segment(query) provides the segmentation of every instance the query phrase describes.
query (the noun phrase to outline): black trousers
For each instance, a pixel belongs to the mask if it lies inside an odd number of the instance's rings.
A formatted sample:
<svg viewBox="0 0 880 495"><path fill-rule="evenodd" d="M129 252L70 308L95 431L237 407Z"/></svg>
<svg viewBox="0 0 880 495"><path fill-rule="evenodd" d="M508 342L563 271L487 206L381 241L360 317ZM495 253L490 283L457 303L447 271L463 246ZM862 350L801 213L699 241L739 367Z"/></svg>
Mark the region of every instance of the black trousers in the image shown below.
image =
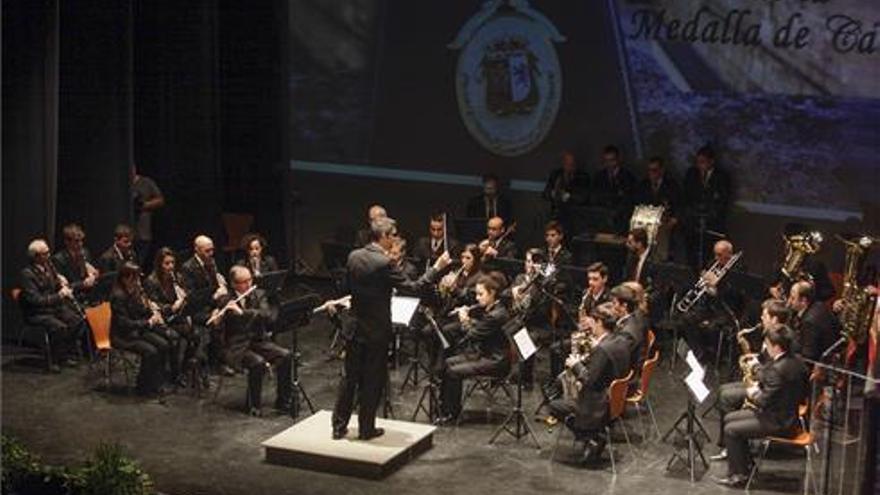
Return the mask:
<svg viewBox="0 0 880 495"><path fill-rule="evenodd" d="M725 422L724 419L728 414L741 409L746 398L746 386L741 382L731 382L722 384L719 388L718 397L718 409L720 415L718 445L724 448L725 444L724 427Z"/></svg>
<svg viewBox="0 0 880 495"><path fill-rule="evenodd" d="M757 438L780 433L780 429L776 426L760 420L755 410L745 409L729 413L724 418L723 433L728 454L728 475L737 475L748 476L751 462L749 448L749 439Z"/></svg>
<svg viewBox="0 0 880 495"><path fill-rule="evenodd" d="M575 400L561 398L559 399L555 399L549 402L548 409L551 416L552 416L561 422L570 415L578 415L578 407Z"/></svg>
<svg viewBox="0 0 880 495"><path fill-rule="evenodd" d="M445 362L445 366L441 374L441 410L444 415L458 416L461 412L462 406L461 402L462 396L462 382L464 378L475 376L492 376L499 375L505 371L506 361L502 359L480 356L470 351L447 358Z"/></svg>
<svg viewBox="0 0 880 495"><path fill-rule="evenodd" d="M270 341L258 341L250 344L241 357L241 366L248 370L248 395L247 400L250 407L258 408L262 407L262 389L264 376L270 366L274 367L276 371L276 404L285 405L290 401L292 388L291 377L292 356L288 350Z"/></svg>
<svg viewBox="0 0 880 495"><path fill-rule="evenodd" d="M346 343L343 375L339 385L337 397L332 418L332 425L335 431L340 431L347 427L353 408L356 395L359 406L359 434L363 435L372 432L375 428L376 411L380 402L387 378L387 357L388 341L368 342L361 341L355 338Z"/></svg>
<svg viewBox="0 0 880 495"><path fill-rule="evenodd" d="M33 315L26 318L26 322L31 325L43 328L47 331L49 342L49 352L53 362L57 364L64 358L74 351L76 343L86 328L83 318L72 308L66 304L61 304L53 314L45 314Z"/></svg>
<svg viewBox="0 0 880 495"><path fill-rule="evenodd" d="M158 392L164 380L163 366L167 361L169 346L168 341L156 333L148 331L139 336L134 336L127 338L113 338L113 345L118 348L138 354L141 359L141 363L136 382L136 391L142 395L152 395Z"/></svg>

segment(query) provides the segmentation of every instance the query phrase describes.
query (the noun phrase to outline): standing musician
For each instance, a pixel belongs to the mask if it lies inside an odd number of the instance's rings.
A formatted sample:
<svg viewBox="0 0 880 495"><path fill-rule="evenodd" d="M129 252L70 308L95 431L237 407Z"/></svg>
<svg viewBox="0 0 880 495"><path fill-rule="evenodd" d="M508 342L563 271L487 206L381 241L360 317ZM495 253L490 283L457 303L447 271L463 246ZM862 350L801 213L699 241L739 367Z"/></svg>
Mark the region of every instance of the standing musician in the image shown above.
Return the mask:
<svg viewBox="0 0 880 495"><path fill-rule="evenodd" d="M796 335L793 350L805 358L816 361L820 360L824 352L837 341L840 336L840 324L833 314L822 301L817 300L814 283L803 280L792 285L788 297L788 305L794 314L791 325Z"/></svg>
<svg viewBox="0 0 880 495"><path fill-rule="evenodd" d="M271 366L275 367L277 375L276 379L277 387L275 409L286 412L290 411L292 386L291 377L291 353L273 342L269 337L269 330L277 318L277 309L271 306L265 292L255 286L252 274L249 268L237 265L230 270L230 279L233 290L218 301L221 309L215 309L210 320L212 324L223 327L225 334L222 356L225 363L235 369L248 369L248 399L249 413L258 417L261 413L262 384L265 373Z"/></svg>
<svg viewBox="0 0 880 495"><path fill-rule="evenodd" d="M440 424L454 422L461 412L462 379L476 375L503 373L510 365L508 357L508 343L503 328L508 319L508 312L498 297L504 282L500 274L487 274L480 277L476 284L476 292L477 308L462 307L457 310L457 316L465 335L459 345L464 347L463 351L446 359L441 375L441 418L437 419Z"/></svg>
<svg viewBox="0 0 880 495"><path fill-rule="evenodd" d="M635 177L627 168L623 166L620 151L616 146L608 145L603 150L601 158L603 167L594 174L593 181L592 201L595 205L604 207L613 211L615 232L625 232L627 223L631 215L633 196L636 183Z"/></svg>
<svg viewBox="0 0 880 495"><path fill-rule="evenodd" d="M85 233L79 225L73 223L65 226L62 231L65 248L52 256L52 262L58 273L66 278L70 284L81 284L84 289L90 289L96 284L99 271L93 266L88 248L84 247Z"/></svg>
<svg viewBox="0 0 880 495"><path fill-rule="evenodd" d="M438 272L449 265L451 257L445 252L426 273L415 282L408 281L392 265L388 253L396 237L396 228L394 220L386 217L378 219L371 223L372 242L366 246L350 253L347 264L347 276L351 297L351 314L354 319L354 335L346 344L345 353L344 374L340 383L332 420L333 439L340 439L345 437L357 392L359 407L359 438L367 440L380 436L385 432L375 426L375 415L386 382L387 372L387 349L393 334L390 309L392 290L396 288L413 291L419 291L434 283Z"/></svg>
<svg viewBox="0 0 880 495"><path fill-rule="evenodd" d="M141 395L149 397L164 395L164 372L163 367L166 363L170 345L164 320L158 307L148 299L140 283L140 267L133 263L125 262L120 268L110 297L112 314L111 329L111 340L114 347L139 354L141 358L141 364L137 379L136 391Z"/></svg>
<svg viewBox="0 0 880 495"><path fill-rule="evenodd" d="M587 267L587 288L585 289L579 305L579 311L588 314L596 307L609 300L609 296L607 287L608 277L608 268L603 262L595 262Z"/></svg>
<svg viewBox="0 0 880 495"><path fill-rule="evenodd" d="M729 311L737 313L741 310L743 302L742 294L737 290L718 278L717 274L707 269L700 275L708 287L706 294L690 311L678 318L676 323L679 327L679 334L684 336L688 345L700 362L706 362L715 344L725 330L730 328L732 324ZM715 243L713 249L714 256L713 265L723 267L730 261L734 253L734 248L732 243L726 240L720 240Z"/></svg>
<svg viewBox="0 0 880 495"><path fill-rule="evenodd" d="M419 238L412 251L413 257L420 272L425 270L432 265L443 253L447 251L454 257L458 255L460 251L459 241L447 236L445 215L441 212L432 214L430 218L428 236ZM449 242L449 246L445 246L445 242Z"/></svg>
<svg viewBox="0 0 880 495"><path fill-rule="evenodd" d="M99 257L99 264L102 272L118 272L120 267L127 262L137 264L137 254L133 247L134 234L132 228L124 224L118 224L114 231L114 243Z"/></svg>
<svg viewBox="0 0 880 495"><path fill-rule="evenodd" d="M510 201L502 192L499 178L493 174L487 174L482 177L483 189L482 193L469 199L466 206L466 213L469 218L484 218L489 219L495 217L499 217L508 222L512 222L512 205Z"/></svg>
<svg viewBox="0 0 880 495"><path fill-rule="evenodd" d="M687 170L683 187L684 227L688 261L691 266L696 266L700 257L698 251L701 244L700 235L700 219L703 219L705 229L723 233L726 231L727 214L732 194L731 180L726 171L716 166L715 150L706 145L697 151L694 165ZM709 234L703 231L703 245L708 246L707 238Z"/></svg>
<svg viewBox="0 0 880 495"><path fill-rule="evenodd" d="M212 239L204 235L199 235L194 240L194 252L192 257L182 264L180 273L184 289L190 296L187 303L193 305L191 312L194 330L205 343L212 363L217 363L219 356L219 349L218 342L210 337L206 323L219 300L228 294L226 279L218 272L214 257L214 245ZM206 370L202 370L202 385L207 389L209 383ZM230 369L221 370L229 375Z"/></svg>
<svg viewBox="0 0 880 495"><path fill-rule="evenodd" d="M485 271L500 271L510 276L511 268L499 261L499 258L513 259L517 256L517 248L510 236L510 232L509 228L505 228L505 221L500 217L496 216L487 219L487 238L483 240L479 243L481 253L481 260Z"/></svg>
<svg viewBox="0 0 880 495"><path fill-rule="evenodd" d="M74 344L84 329L84 317L79 306L75 302L74 295L66 279L57 273L50 260L50 252L48 244L42 239L35 239L28 245L28 255L31 262L21 270L21 294L19 302L26 323L45 329L49 339L49 347L47 351L51 359L48 365L51 372L60 372L59 363L74 365L73 354Z"/></svg>
<svg viewBox="0 0 880 495"><path fill-rule="evenodd" d="M274 257L266 253L267 243L265 238L259 234L252 233L245 236L242 241L241 246L245 254L245 257L237 261L236 265L247 267L256 278L260 278L264 273L278 271L279 266Z"/></svg>
<svg viewBox="0 0 880 495"><path fill-rule="evenodd" d="M206 361L203 338L195 333L189 317L182 316L187 302L187 293L178 280L176 272L176 255L169 247L163 247L157 250L153 266L153 272L144 280L144 289L149 299L157 304L167 325L174 330L178 338L170 342L171 350L169 355L171 378L172 383L182 386L186 385L185 378L182 373L185 362L195 365L204 365Z"/></svg>
<svg viewBox="0 0 880 495"><path fill-rule="evenodd" d="M631 281L636 282L645 286L650 286L651 282L651 267L649 243L647 231L642 228L635 228L630 231L627 236L626 245L628 252L622 276L622 281Z"/></svg>
<svg viewBox="0 0 880 495"><path fill-rule="evenodd" d="M765 300L762 304L762 310L760 318L760 325L754 327L748 336L744 336L748 342L752 342L751 334L758 334L761 344L768 329L779 328L787 325L790 319L791 313L784 302L772 298ZM722 420L726 414L742 408L747 396L747 387L743 380L726 383L720 385L718 395L718 409ZM719 454L711 457L712 461L719 461L727 458L727 452L724 448L725 444L724 433L724 422L719 422L720 432L717 444L723 449ZM758 347L753 347L749 344L753 353L764 352ZM761 372L760 363L754 373L759 377Z"/></svg>
<svg viewBox="0 0 880 495"><path fill-rule="evenodd" d="M613 288L610 292L610 304L617 318L615 333L628 342L630 353L629 362L635 372L634 376L638 376L647 353L646 344L648 325L648 318L639 308L640 302L638 292L629 286L622 284Z"/></svg>
<svg viewBox="0 0 880 495"><path fill-rule="evenodd" d="M766 330L764 341L770 360L762 367L758 379L758 383L747 389L746 394L749 400L756 407L728 412L723 418L723 430L728 463L728 475L715 481L720 484L733 487L741 487L747 483L750 468L749 439L772 435L783 436L788 434L797 422L799 404L805 396L807 371L802 361L791 350L793 334L787 326L782 325Z"/></svg>
<svg viewBox="0 0 880 495"><path fill-rule="evenodd" d="M566 231L572 232L574 228L574 209L587 204L590 193L590 178L588 173L577 166L575 156L572 151L566 150L561 153L561 166L553 170L548 178L541 198L550 203L552 217L563 225Z"/></svg>
<svg viewBox="0 0 880 495"><path fill-rule="evenodd" d="M586 463L594 461L600 457L607 440L601 433L608 421L608 396L607 391L612 381L626 376L630 369L630 354L628 342L613 333L618 317L611 303L605 303L591 309L589 313L581 312L579 318L579 330L588 332L591 340L590 351L586 360L570 355L565 361L565 374L572 374L577 381L577 395L552 400L549 404L550 415L558 421L565 421L566 417L573 415L573 420L570 424L578 436L585 438L585 449L582 456L582 462ZM560 374L560 381L567 378Z"/></svg>

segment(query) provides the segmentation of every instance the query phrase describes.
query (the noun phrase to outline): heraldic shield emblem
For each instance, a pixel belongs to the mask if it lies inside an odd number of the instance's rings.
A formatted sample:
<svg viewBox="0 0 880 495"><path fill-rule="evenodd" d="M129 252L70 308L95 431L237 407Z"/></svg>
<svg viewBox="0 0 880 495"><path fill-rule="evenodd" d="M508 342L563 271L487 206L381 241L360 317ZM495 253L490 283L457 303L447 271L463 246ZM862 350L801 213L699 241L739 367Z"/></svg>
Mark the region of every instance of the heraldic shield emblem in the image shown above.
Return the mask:
<svg viewBox="0 0 880 495"><path fill-rule="evenodd" d="M562 74L553 42L561 42L565 39L544 15L531 8L526 0L491 0L484 3L480 11L467 21L448 48L460 50L456 71L456 93L460 115L470 134L487 150L500 156L517 156L528 152L540 144L553 126L561 102Z"/></svg>

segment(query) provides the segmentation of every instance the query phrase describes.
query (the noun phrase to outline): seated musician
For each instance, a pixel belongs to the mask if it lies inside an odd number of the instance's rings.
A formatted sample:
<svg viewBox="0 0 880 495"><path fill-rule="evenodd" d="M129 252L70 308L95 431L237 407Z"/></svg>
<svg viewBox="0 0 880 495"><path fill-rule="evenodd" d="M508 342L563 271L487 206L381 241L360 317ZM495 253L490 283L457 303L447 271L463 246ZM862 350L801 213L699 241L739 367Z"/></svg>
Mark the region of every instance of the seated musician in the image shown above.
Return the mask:
<svg viewBox="0 0 880 495"><path fill-rule="evenodd" d="M789 293L788 302L789 308L793 311L792 326L798 338L794 344L793 350L805 358L816 361L820 360L824 352L836 342L840 336L840 326L838 320L823 302L817 299L814 284L808 281L799 281L792 285Z"/></svg>
<svg viewBox="0 0 880 495"><path fill-rule="evenodd" d="M194 252L192 257L182 264L180 273L184 289L189 295L188 304L194 305L191 310L193 327L199 338L203 340L208 349L209 359L212 363L217 363L219 359L219 348L216 340L212 339L205 325L215 307L217 301L228 294L225 278L219 274L214 257L214 245L212 239L203 235L198 235L194 240ZM202 370L202 386L208 388L208 379L206 370ZM230 375L231 369L221 367L221 371Z"/></svg>
<svg viewBox="0 0 880 495"><path fill-rule="evenodd" d="M277 308L272 308L264 291L255 286L252 274L248 268L236 265L230 271L230 279L233 290L220 300L220 309L216 309L212 315L212 322L224 329L225 341L222 353L224 362L235 369L248 369L248 405L250 415L261 415L261 403L263 377L270 366L275 367L277 388L275 406L280 411L289 412L291 401L291 353L273 342L269 336L269 329L277 318Z"/></svg>
<svg viewBox="0 0 880 495"><path fill-rule="evenodd" d="M542 291L549 289L541 271L546 261L544 251L538 248L532 248L527 251L524 262L524 271L515 278L509 289L504 291L504 297L510 299L512 312L520 317L518 325L523 325L528 329L530 336L539 348L547 347L560 336L555 334L556 330L550 323L550 302ZM522 374L523 384L526 390L533 389L535 355L523 363ZM555 353L551 353L551 375L555 376L562 368L561 357Z"/></svg>
<svg viewBox="0 0 880 495"><path fill-rule="evenodd" d="M420 272L416 265L407 257L407 242L405 238L397 237L392 244L388 253L392 266L404 276L407 280L414 281L419 278Z"/></svg>
<svg viewBox="0 0 880 495"><path fill-rule="evenodd" d="M117 272L124 263L129 262L137 264L137 255L133 247L134 233L130 226L123 224L118 224L114 231L114 243L99 257L99 263L101 271L106 273L113 272Z"/></svg>
<svg viewBox="0 0 880 495"><path fill-rule="evenodd" d="M144 280L144 289L149 299L157 304L167 325L174 330L178 337L171 342L170 359L170 376L172 383L185 387L186 383L183 373L184 363L189 363L193 365L204 364L205 360L204 347L200 338L193 330L190 320L185 315L184 311L187 294L177 278L176 271L176 255L169 247L161 247L156 253L153 265L153 272Z"/></svg>
<svg viewBox="0 0 880 495"><path fill-rule="evenodd" d="M762 304L761 321L760 325L754 327L750 333L741 335L749 345L751 351L759 355L765 351L760 347L764 340L764 334L770 329L788 325L791 313L783 302L771 298L766 300ZM747 386L743 380L721 384L718 393L718 409L722 418L729 413L742 408L746 398ZM724 448L724 433L723 422L720 422L720 432L717 444L723 449L719 455L712 456L712 460L726 460L727 452ZM753 374L759 377L761 364L759 362L754 364ZM758 345L754 347L752 335L758 335Z"/></svg>
<svg viewBox="0 0 880 495"><path fill-rule="evenodd" d="M635 228L630 231L627 236L626 245L628 252L622 276L622 281L632 281L637 282L645 286L650 285L651 275L651 263L650 259L651 254L647 231L642 228Z"/></svg>
<svg viewBox="0 0 880 495"><path fill-rule="evenodd" d="M579 311L588 313L594 308L609 300L609 296L607 287L608 277L608 268L603 262L595 262L587 267L587 287L584 292L579 307Z"/></svg>
<svg viewBox="0 0 880 495"><path fill-rule="evenodd" d="M80 285L86 292L96 285L99 272L93 265L89 251L84 245L85 233L79 225L71 223L65 226L62 231L65 248L52 256L52 262L59 274L65 277L71 285ZM79 297L80 301L86 298Z"/></svg>
<svg viewBox="0 0 880 495"><path fill-rule="evenodd" d="M628 342L630 353L630 363L637 377L640 373L642 365L645 359L646 351L648 323L647 317L639 308L640 301L638 292L631 287L621 284L613 288L610 292L610 304L618 319L616 325L615 333Z"/></svg>
<svg viewBox="0 0 880 495"><path fill-rule="evenodd" d="M266 253L267 243L266 239L261 235L252 233L244 236L241 245L245 254L244 258L238 260L236 264L240 266L244 266L250 269L255 278L259 278L265 273L279 271L279 266L274 257Z"/></svg>
<svg viewBox="0 0 880 495"><path fill-rule="evenodd" d="M479 306L471 312L468 308L459 308L457 315L465 334L459 345L464 348L460 353L446 359L441 375L441 423L447 423L455 420L461 412L462 379L477 375L492 375L505 373L510 365L508 354L509 344L502 328L508 319L508 312L498 298L503 281L499 274L482 275L476 284L476 299Z"/></svg>
<svg viewBox="0 0 880 495"><path fill-rule="evenodd" d="M792 331L784 325L767 329L764 341L770 360L761 368L757 383L746 390L746 395L755 408L742 409L727 413L723 418L723 428L728 464L727 476L716 480L720 485L740 487L745 485L749 476L751 462L749 448L749 440L769 435L788 436L797 422L799 404L806 395L807 371L802 361L791 350L794 336Z"/></svg>
<svg viewBox="0 0 880 495"><path fill-rule="evenodd" d="M500 271L510 277L514 268L498 259L513 259L517 257L518 250L515 244L508 234L505 225L505 221L500 217L492 217L487 220L487 238L480 242L479 246L482 254L481 259L485 271Z"/></svg>
<svg viewBox="0 0 880 495"><path fill-rule="evenodd" d="M166 335L167 328L158 308L151 307L151 302L147 297L140 283L140 269L135 263L125 262L120 266L110 299L112 312L111 331L111 342L113 347L136 353L141 356L141 364L137 379L136 390L138 394L149 397L164 395L164 367L166 363L170 345Z"/></svg>
<svg viewBox="0 0 880 495"><path fill-rule="evenodd" d="M600 457L607 440L602 433L608 421L608 388L613 380L625 377L630 371L630 354L628 341L615 335L614 329L618 318L610 303L604 303L592 309L589 313L581 312L579 319L579 327L582 332L589 332L590 350L585 362L582 356L569 355L565 363L565 371L559 375L559 380L569 382L562 385L564 396L549 403L550 415L558 421L565 421L566 417L573 416L568 424L585 443L582 461L586 463L592 462Z"/></svg>
<svg viewBox="0 0 880 495"><path fill-rule="evenodd" d="M743 301L742 295L739 290L733 287L711 270L707 269L700 275L708 287L705 294L689 312L679 317L676 322L679 327L679 334L684 336L688 345L700 362L706 363L716 347L717 339L722 337L722 332L726 332L732 329L731 311L736 315L742 309ZM723 239L715 243L713 250L714 256L713 265L720 268L726 265L734 255L734 248L731 242Z"/></svg>
<svg viewBox="0 0 880 495"><path fill-rule="evenodd" d="M44 239L35 239L28 245L28 255L31 262L21 270L21 293L19 302L23 313L24 319L27 324L45 329L48 335L50 349L47 350L50 356L49 371L60 372L59 364L76 365L73 355L74 345L80 335L84 330L84 317L73 303L74 295L66 280L58 274L50 260L50 248Z"/></svg>
<svg viewBox="0 0 880 495"><path fill-rule="evenodd" d="M428 236L419 238L412 250L414 261L420 273L424 272L428 268L447 250L453 258L458 255L460 251L460 246L458 241L454 239L444 232L444 213L435 213L430 216ZM448 239L449 247L445 246L445 239Z"/></svg>

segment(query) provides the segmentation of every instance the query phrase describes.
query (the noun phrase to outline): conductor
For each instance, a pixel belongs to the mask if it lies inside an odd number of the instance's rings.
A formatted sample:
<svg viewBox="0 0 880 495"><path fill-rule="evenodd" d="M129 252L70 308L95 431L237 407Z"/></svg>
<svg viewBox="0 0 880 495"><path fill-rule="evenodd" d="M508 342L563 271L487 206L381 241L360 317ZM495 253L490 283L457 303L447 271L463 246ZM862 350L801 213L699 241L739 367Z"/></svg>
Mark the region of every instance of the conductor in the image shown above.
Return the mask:
<svg viewBox="0 0 880 495"><path fill-rule="evenodd" d="M386 382L387 366L387 349L392 338L391 299L393 289L409 292L418 292L431 286L439 277L439 273L451 263L449 252L444 252L418 280L410 281L392 265L388 253L397 237L396 222L390 218L377 218L371 222L371 243L350 253L347 262L347 281L351 296L351 313L353 329L345 347L344 373L339 386L337 399L332 416L332 439L343 439L348 431L348 426L356 391L359 405L359 439L368 440L383 435L383 429L375 427L375 415Z"/></svg>

